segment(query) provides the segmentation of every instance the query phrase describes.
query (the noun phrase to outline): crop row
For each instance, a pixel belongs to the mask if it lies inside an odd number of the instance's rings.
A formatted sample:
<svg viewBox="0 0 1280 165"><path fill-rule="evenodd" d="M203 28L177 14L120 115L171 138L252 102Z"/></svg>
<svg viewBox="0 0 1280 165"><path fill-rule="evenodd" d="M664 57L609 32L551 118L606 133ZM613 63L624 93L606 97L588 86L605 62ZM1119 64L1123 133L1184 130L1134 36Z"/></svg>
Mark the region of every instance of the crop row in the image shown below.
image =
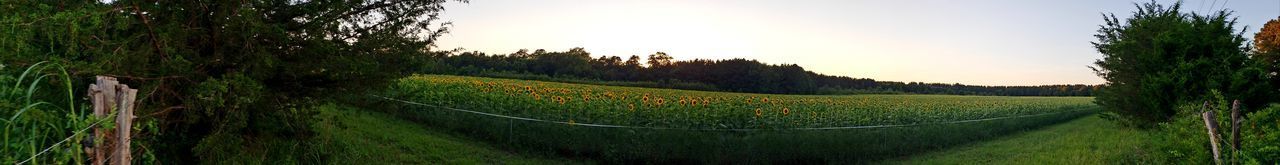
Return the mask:
<svg viewBox="0 0 1280 165"><path fill-rule="evenodd" d="M507 146L533 152L598 158L607 161L676 162L695 161L715 163L801 161L863 161L905 155L1060 122L1090 113L1097 108L1089 97L1011 97L932 95L848 95L836 96L751 94L587 85L504 79L431 75L421 75L403 79L382 95L433 106L462 109L494 114L551 121L643 127L675 128L671 130L591 127L502 118L427 106L421 106L392 101L385 102L390 111L429 125L489 140ZM871 125L914 125L909 127L865 129L799 130L794 128L842 127ZM988 121L942 124L947 122L1008 117L1027 116ZM743 132L705 130L734 130L739 129L764 130Z"/></svg>

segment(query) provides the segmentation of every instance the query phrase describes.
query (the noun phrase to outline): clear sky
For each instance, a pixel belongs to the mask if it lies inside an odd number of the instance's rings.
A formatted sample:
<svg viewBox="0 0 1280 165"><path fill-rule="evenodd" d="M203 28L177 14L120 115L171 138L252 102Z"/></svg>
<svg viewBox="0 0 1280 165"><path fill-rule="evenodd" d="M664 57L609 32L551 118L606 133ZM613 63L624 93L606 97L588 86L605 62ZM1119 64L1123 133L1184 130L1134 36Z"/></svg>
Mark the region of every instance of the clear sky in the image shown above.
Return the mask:
<svg viewBox="0 0 1280 165"><path fill-rule="evenodd" d="M450 4L442 18L454 23L452 33L444 36L438 44L441 49L462 48L490 53L507 54L523 48L565 51L573 47L584 47L596 57L607 55L644 57L658 51L667 52L678 60L743 58L756 59L769 64L796 64L818 73L889 81L953 83L989 85L1098 84L1104 83L1087 67L1102 56L1091 45L1103 13L1114 13L1123 19L1135 10L1132 0L975 0L971 1L935 0L809 0L803 1L745 0L473 0L468 4ZM1239 19L1237 29L1246 27L1245 37L1250 38L1266 21L1280 16L1280 0L1189 0L1183 2L1185 10L1206 12L1223 8L1234 10ZM1160 0L1166 5L1174 1Z"/></svg>

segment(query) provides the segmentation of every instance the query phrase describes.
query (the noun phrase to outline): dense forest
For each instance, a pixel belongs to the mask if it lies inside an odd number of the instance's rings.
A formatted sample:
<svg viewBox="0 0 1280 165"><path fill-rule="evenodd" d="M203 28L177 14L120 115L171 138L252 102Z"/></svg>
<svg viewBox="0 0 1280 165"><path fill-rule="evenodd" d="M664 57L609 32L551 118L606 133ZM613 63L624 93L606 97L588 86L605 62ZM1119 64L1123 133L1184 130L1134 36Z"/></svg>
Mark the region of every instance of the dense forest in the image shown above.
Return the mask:
<svg viewBox="0 0 1280 165"><path fill-rule="evenodd" d="M641 56L633 55L624 59L618 56L602 56L595 58L583 48L574 48L563 52L551 52L541 49L533 51L523 50L508 54L490 54L474 51L444 51L433 53L435 61L430 62L419 71L429 73L531 79L552 80L572 80L592 82L650 82L646 83L627 83L632 86L640 86L720 91L785 94L827 94L882 93L947 94L972 95L1038 96L1091 96L1099 85L991 86L967 85L961 84L879 81L867 78L853 78L845 76L826 75L808 71L796 64L766 64L758 61L738 58L721 60L698 59L683 61L674 60L672 56L662 52L651 54L642 62Z"/></svg>

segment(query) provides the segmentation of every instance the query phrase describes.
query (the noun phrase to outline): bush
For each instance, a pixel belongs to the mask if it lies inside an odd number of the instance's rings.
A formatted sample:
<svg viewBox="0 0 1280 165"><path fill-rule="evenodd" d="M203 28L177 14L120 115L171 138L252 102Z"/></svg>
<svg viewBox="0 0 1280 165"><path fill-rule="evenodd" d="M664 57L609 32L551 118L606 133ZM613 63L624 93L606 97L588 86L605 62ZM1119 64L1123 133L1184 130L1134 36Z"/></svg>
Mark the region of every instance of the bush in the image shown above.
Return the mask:
<svg viewBox="0 0 1280 165"><path fill-rule="evenodd" d="M1241 124L1242 128L1241 152L1242 156L1253 163L1262 164L1276 164L1280 163L1280 104L1272 104L1267 108L1248 114L1246 120Z"/></svg>
<svg viewBox="0 0 1280 165"><path fill-rule="evenodd" d="M1235 160L1252 164L1276 164L1280 159L1280 148L1276 142L1280 142L1280 113L1280 104L1273 104L1265 108L1252 113L1244 114L1240 130L1242 136L1240 152L1231 152L1230 141L1231 135L1230 114L1231 102L1226 101L1220 92L1212 91L1207 97L1211 99L1209 109L1202 108L1202 103L1192 103L1184 104L1178 108L1178 114L1172 122L1159 124L1158 136L1157 143L1162 155L1175 162L1187 162L1191 164L1212 164L1213 162L1208 132L1200 113L1205 110L1212 111L1216 114L1215 119L1219 126L1218 135L1221 139L1219 146L1224 162Z"/></svg>

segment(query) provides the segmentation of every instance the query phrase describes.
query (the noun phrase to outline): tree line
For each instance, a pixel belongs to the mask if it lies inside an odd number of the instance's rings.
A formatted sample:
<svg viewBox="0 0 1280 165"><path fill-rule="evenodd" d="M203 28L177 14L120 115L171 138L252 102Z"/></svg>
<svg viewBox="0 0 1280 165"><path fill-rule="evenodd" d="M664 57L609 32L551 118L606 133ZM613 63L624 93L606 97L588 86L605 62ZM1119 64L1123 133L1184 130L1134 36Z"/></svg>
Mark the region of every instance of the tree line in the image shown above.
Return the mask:
<svg viewBox="0 0 1280 165"><path fill-rule="evenodd" d="M885 93L940 94L1026 96L1091 96L1099 85L1051 85L1029 86L984 86L953 83L934 83L879 81L867 78L856 78L815 73L795 64L766 64L759 61L739 58L716 60L705 59L677 60L667 53L659 52L648 55L643 62L641 56L633 55L625 58L618 56L600 56L595 58L583 48L573 48L567 51L553 52L540 49L530 52L526 48L510 54L491 54L475 51L438 51L431 56L432 61L418 71L427 73L504 77L511 78L528 78L530 74L557 80L569 79L599 81L654 82L660 87L718 91L784 94L830 94Z"/></svg>

